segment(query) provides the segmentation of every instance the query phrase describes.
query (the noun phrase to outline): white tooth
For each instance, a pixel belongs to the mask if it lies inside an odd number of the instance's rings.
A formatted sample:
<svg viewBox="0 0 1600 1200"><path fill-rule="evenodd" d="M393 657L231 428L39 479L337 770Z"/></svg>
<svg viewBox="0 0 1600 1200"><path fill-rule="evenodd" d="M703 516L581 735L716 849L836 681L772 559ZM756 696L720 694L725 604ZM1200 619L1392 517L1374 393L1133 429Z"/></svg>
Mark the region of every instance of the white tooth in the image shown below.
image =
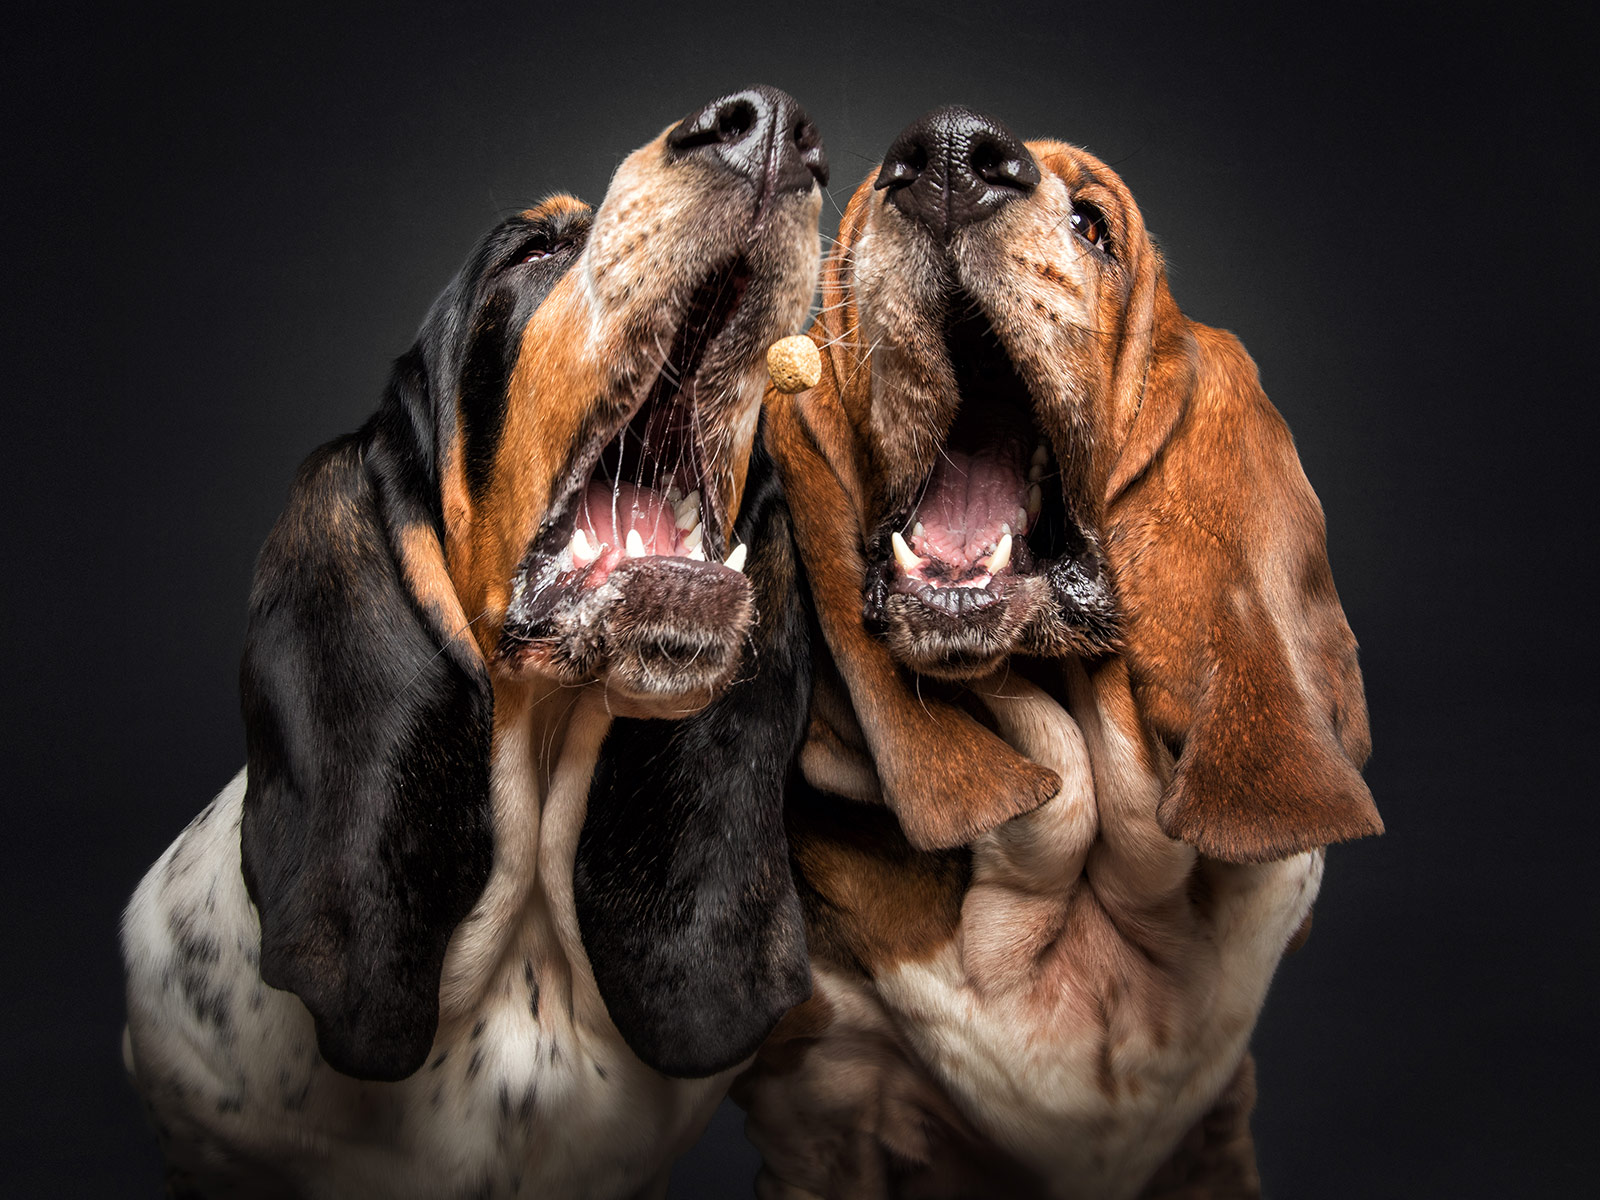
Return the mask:
<svg viewBox="0 0 1600 1200"><path fill-rule="evenodd" d="M701 501L700 491L697 489L690 492L679 501L674 504L675 519L679 528L684 529L690 528L698 521Z"/></svg>
<svg viewBox="0 0 1600 1200"><path fill-rule="evenodd" d="M668 502L675 507L684 496L681 490L675 483L667 489L666 495Z"/></svg>
<svg viewBox="0 0 1600 1200"><path fill-rule="evenodd" d="M687 558L694 561L705 561L706 557L703 546L697 545L689 551Z"/></svg>
<svg viewBox="0 0 1600 1200"><path fill-rule="evenodd" d="M1031 461L1032 465L1042 467L1048 463L1048 451L1045 445L1039 444L1033 453Z"/></svg>
<svg viewBox="0 0 1600 1200"><path fill-rule="evenodd" d="M584 530L578 527L573 534L566 552L570 554L573 561L579 565L586 565L598 557L598 552L590 543Z"/></svg>
<svg viewBox="0 0 1600 1200"><path fill-rule="evenodd" d="M632 558L644 557L646 553L645 546L637 529L629 529L625 541L625 556Z"/></svg>
<svg viewBox="0 0 1600 1200"><path fill-rule="evenodd" d="M924 524L918 521L913 525L912 534L920 539L925 536Z"/></svg>
<svg viewBox="0 0 1600 1200"><path fill-rule="evenodd" d="M1006 533L1000 540L989 561L988 572L992 576L1004 570L1009 564L1011 556L1013 540L1010 534Z"/></svg>
<svg viewBox="0 0 1600 1200"><path fill-rule="evenodd" d="M922 565L922 561L910 548L901 534L897 530L891 534L891 543L895 559L902 569L909 573L917 569Z"/></svg>
<svg viewBox="0 0 1600 1200"><path fill-rule="evenodd" d="M743 543L739 543L724 561L724 565L735 571L742 572L744 567L747 555L747 546Z"/></svg>
<svg viewBox="0 0 1600 1200"><path fill-rule="evenodd" d="M1043 471L1042 465L1035 464L1029 468L1028 481L1036 483L1042 479Z"/></svg>
<svg viewBox="0 0 1600 1200"><path fill-rule="evenodd" d="M1030 485L1027 496L1027 513L1030 518L1038 515L1042 507L1042 491L1039 485L1035 483Z"/></svg>
<svg viewBox="0 0 1600 1200"><path fill-rule="evenodd" d="M1012 527L1007 523L1003 522L1000 527L1000 532L1003 536L1012 534Z"/></svg>
<svg viewBox="0 0 1600 1200"><path fill-rule="evenodd" d="M1030 518L1027 509L1023 508L1018 508L1016 516L1015 527L1018 529L1026 530L1029 524Z"/></svg>
<svg viewBox="0 0 1600 1200"><path fill-rule="evenodd" d="M682 544L686 549L691 550L700 546L703 538L703 527L697 524L682 536Z"/></svg>

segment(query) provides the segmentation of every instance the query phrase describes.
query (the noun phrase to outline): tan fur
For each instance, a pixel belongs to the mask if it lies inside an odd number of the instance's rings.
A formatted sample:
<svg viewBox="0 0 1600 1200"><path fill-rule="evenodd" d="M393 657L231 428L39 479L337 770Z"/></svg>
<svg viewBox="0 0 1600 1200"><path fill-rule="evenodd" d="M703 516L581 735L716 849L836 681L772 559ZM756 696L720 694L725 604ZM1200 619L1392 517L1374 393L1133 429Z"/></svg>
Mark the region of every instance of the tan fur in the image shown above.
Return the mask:
<svg viewBox="0 0 1600 1200"><path fill-rule="evenodd" d="M820 387L795 399L769 394L774 451L785 476L820 624L852 711L844 716L824 673L803 766L810 782L858 802L803 795L790 816L795 859L812 892L808 929L825 1011L778 1033L736 1090L765 1159L763 1196L1257 1196L1248 1121L1254 1090L1246 1046L1277 960L1309 920L1327 843L1382 830L1359 773L1369 745L1355 646L1331 583L1319 507L1249 359L1233 336L1186 320L1176 307L1132 196L1105 164L1063 143L1032 142L1040 186L953 237L948 262L870 185L856 191L824 275L824 307L812 336L827 348ZM870 539L925 479L960 402L938 329L949 271L978 300L1033 397L1036 418L1062 468L1063 501L1102 546L1124 627L1115 654L1084 657L1022 638L959 688L915 676L914 635L874 639L860 616ZM1086 199L1106 214L1114 257L1092 251L1068 229L1073 202Z"/></svg>

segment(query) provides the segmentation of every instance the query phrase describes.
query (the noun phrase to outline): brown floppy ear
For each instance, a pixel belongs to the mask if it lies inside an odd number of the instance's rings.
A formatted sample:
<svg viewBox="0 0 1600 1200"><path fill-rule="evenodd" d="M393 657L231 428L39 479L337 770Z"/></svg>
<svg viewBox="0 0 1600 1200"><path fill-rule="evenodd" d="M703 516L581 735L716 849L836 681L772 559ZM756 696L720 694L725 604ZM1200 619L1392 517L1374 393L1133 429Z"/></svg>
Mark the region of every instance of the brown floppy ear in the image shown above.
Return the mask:
<svg viewBox="0 0 1600 1200"><path fill-rule="evenodd" d="M863 494L853 432L837 395L835 362L826 358L820 386L796 398L769 396L770 444L784 480L816 617L869 747L884 802L894 811L910 844L929 851L963 845L1014 816L1036 809L1060 792L1061 782L1057 774L1025 758L959 708L913 691L887 649L865 629L862 614L863 559L860 498Z"/></svg>
<svg viewBox="0 0 1600 1200"><path fill-rule="evenodd" d="M415 350L400 360L383 406L360 432L326 445L307 461L257 564L241 678L247 749L247 782L241 834L243 875L260 920L262 980L298 996L314 1019L319 1051L332 1068L356 1078L393 1081L420 1068L436 1034L441 968L449 936L479 897L490 872L493 850L488 781L493 699L484 663L470 639L440 551L440 506L426 368Z"/></svg>
<svg viewBox="0 0 1600 1200"><path fill-rule="evenodd" d="M1356 645L1339 603L1328 564L1322 511L1299 463L1288 429L1261 389L1255 366L1234 336L1186 321L1161 286L1155 305L1154 353L1142 403L1115 465L1108 499L1109 553L1129 618L1125 648L1137 701L1154 730L1177 755L1176 772L1158 806L1161 828L1211 857L1236 862L1270 861L1327 844L1382 832L1382 823L1359 771L1371 748Z"/></svg>

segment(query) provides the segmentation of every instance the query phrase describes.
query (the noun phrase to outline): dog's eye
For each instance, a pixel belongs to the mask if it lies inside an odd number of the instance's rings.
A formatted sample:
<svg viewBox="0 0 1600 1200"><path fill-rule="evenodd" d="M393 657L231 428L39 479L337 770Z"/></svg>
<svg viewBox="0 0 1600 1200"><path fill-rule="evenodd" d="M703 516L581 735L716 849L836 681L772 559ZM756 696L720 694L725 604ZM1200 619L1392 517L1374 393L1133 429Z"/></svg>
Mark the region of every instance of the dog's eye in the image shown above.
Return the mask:
<svg viewBox="0 0 1600 1200"><path fill-rule="evenodd" d="M1079 201L1074 204L1071 220L1073 230L1092 245L1106 250L1108 224L1103 213L1090 203Z"/></svg>
<svg viewBox="0 0 1600 1200"><path fill-rule="evenodd" d="M555 253L558 248L547 235L541 235L530 240L522 246L519 252L519 263L523 265L549 258Z"/></svg>

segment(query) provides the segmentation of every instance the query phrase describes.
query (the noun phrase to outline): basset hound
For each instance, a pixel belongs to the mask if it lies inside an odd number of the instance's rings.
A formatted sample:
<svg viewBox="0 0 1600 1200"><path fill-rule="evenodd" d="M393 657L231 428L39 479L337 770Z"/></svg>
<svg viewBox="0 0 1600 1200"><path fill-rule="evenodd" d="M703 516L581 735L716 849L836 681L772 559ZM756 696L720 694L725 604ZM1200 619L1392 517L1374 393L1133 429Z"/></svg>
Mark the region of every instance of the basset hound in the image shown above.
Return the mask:
<svg viewBox="0 0 1600 1200"><path fill-rule="evenodd" d="M824 350L821 384L793 398L768 394L769 441L784 480L821 640L803 774L786 819L806 917L815 993L783 1020L734 1089L763 1158L760 1198L1255 1196L1248 1042L1277 962L1310 916L1327 844L1382 831L1360 771L1370 745L1357 651L1329 574L1322 514L1284 425L1238 340L1182 316L1129 189L1104 162L1058 141L1022 142L990 117L946 107L906 128L847 208L812 336Z"/></svg>
<svg viewBox="0 0 1600 1200"><path fill-rule="evenodd" d="M811 661L781 487L757 437L766 346L805 321L820 258L817 224L827 163L815 127L787 94L761 87L714 100L623 161L598 211L560 195L493 228L436 303L368 423L310 456L258 561L241 676L247 768L186 828L140 883L124 918L128 1021L124 1050L181 1196L610 1197L661 1195L672 1159L696 1139L738 1067L810 983L781 820L783 776L802 739Z"/></svg>

